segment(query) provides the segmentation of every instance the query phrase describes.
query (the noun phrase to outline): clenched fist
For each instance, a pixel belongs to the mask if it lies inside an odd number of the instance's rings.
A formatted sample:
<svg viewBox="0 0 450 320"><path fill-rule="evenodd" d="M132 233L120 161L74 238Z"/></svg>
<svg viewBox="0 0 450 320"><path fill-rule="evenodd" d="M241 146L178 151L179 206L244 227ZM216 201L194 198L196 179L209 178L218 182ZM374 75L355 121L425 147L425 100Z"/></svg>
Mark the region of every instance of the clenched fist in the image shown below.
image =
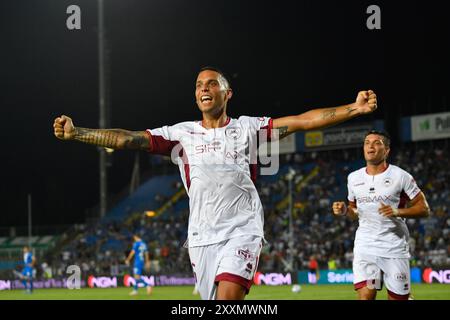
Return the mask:
<svg viewBox="0 0 450 320"><path fill-rule="evenodd" d="M377 99L376 95L373 90L370 90L366 91L360 91L357 96L356 100L355 105L359 110L361 114L365 114L370 113L376 110L377 108Z"/></svg>
<svg viewBox="0 0 450 320"><path fill-rule="evenodd" d="M76 130L73 124L72 119L64 115L60 116L62 117L57 117L54 121L54 133L57 138L63 140L71 140L75 137Z"/></svg>
<svg viewBox="0 0 450 320"><path fill-rule="evenodd" d="M336 215L345 215L347 212L347 207L345 203L343 202L334 202L332 206L333 212Z"/></svg>

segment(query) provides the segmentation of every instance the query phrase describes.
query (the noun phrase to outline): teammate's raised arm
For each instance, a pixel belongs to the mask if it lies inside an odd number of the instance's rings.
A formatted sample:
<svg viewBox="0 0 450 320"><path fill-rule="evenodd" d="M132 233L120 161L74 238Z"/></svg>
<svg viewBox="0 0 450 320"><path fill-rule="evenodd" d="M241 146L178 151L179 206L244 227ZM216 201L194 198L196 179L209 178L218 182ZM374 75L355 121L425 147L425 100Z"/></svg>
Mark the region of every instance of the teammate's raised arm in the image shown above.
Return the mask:
<svg viewBox="0 0 450 320"><path fill-rule="evenodd" d="M64 115L57 117L54 121L53 128L54 126L54 133L57 138L63 140L74 140L93 145L115 149L149 150L150 146L149 137L149 133L145 131L130 131L122 129L92 129L77 127L74 126L71 118Z"/></svg>
<svg viewBox="0 0 450 320"><path fill-rule="evenodd" d="M377 101L376 94L371 90L366 91L360 91L354 103L337 107L331 108L314 109L298 115L279 118L273 120L273 128L279 130L279 137L283 138L294 132L316 129L319 129L337 124L345 121L360 115L371 113L377 108Z"/></svg>

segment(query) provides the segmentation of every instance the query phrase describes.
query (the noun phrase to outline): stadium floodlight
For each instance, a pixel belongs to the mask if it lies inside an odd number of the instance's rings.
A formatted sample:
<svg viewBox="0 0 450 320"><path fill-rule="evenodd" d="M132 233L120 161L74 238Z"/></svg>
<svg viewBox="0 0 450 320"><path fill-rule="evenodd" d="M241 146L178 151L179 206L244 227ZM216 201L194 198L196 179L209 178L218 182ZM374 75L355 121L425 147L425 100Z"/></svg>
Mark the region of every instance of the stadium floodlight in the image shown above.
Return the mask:
<svg viewBox="0 0 450 320"><path fill-rule="evenodd" d="M145 215L148 217L154 217L156 214L156 212L151 210L152 211L145 211Z"/></svg>

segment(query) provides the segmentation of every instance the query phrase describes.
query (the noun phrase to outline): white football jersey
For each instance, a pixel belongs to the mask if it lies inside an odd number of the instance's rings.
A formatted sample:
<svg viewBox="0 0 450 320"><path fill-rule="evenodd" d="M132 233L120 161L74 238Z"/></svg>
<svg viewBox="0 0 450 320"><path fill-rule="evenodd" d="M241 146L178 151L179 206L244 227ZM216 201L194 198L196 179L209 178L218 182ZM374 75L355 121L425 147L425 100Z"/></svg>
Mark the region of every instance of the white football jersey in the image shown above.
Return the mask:
<svg viewBox="0 0 450 320"><path fill-rule="evenodd" d="M229 118L223 127L211 129L207 129L202 126L200 121L190 121L155 129L147 130L151 137L152 153L168 155L178 164L183 183L189 197L190 214L188 228L188 243L189 247L201 246L220 242L224 240L243 235L254 235L263 237L263 227L264 217L262 205L254 183L256 177L258 136L266 138L271 136L272 120L266 117L252 117L242 116L238 119Z"/></svg>
<svg viewBox="0 0 450 320"><path fill-rule="evenodd" d="M417 196L421 191L413 178L409 173L394 165L388 165L388 168L383 172L374 176L368 174L365 167L351 173L348 177L348 200L356 203L359 219L359 226L356 232L354 248L355 254L359 252L383 257L394 258L410 258L408 241L409 239L409 234L406 223L404 218L396 217L384 217L378 211L382 203L397 208L404 208L407 202Z"/></svg>

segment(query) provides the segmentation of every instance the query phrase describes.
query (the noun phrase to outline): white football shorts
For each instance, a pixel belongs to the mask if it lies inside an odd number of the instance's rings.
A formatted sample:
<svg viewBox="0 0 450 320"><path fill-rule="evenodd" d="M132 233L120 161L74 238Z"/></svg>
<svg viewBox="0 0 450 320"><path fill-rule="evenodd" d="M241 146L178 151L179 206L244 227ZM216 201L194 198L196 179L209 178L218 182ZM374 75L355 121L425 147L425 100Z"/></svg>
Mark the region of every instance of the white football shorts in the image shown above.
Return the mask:
<svg viewBox="0 0 450 320"><path fill-rule="evenodd" d="M217 286L220 281L228 281L240 284L245 288L248 293L253 282L253 278L257 268L263 240L260 236L248 235L233 238L214 244L189 248L189 254L191 263L196 280L196 284L202 300L212 300L216 298Z"/></svg>
<svg viewBox="0 0 450 320"><path fill-rule="evenodd" d="M410 292L410 272L409 259L405 258L390 258L382 257L361 253L355 253L353 263L354 283L355 291L366 286L372 289L381 290L384 282L386 286L389 295L398 299L407 299Z"/></svg>

